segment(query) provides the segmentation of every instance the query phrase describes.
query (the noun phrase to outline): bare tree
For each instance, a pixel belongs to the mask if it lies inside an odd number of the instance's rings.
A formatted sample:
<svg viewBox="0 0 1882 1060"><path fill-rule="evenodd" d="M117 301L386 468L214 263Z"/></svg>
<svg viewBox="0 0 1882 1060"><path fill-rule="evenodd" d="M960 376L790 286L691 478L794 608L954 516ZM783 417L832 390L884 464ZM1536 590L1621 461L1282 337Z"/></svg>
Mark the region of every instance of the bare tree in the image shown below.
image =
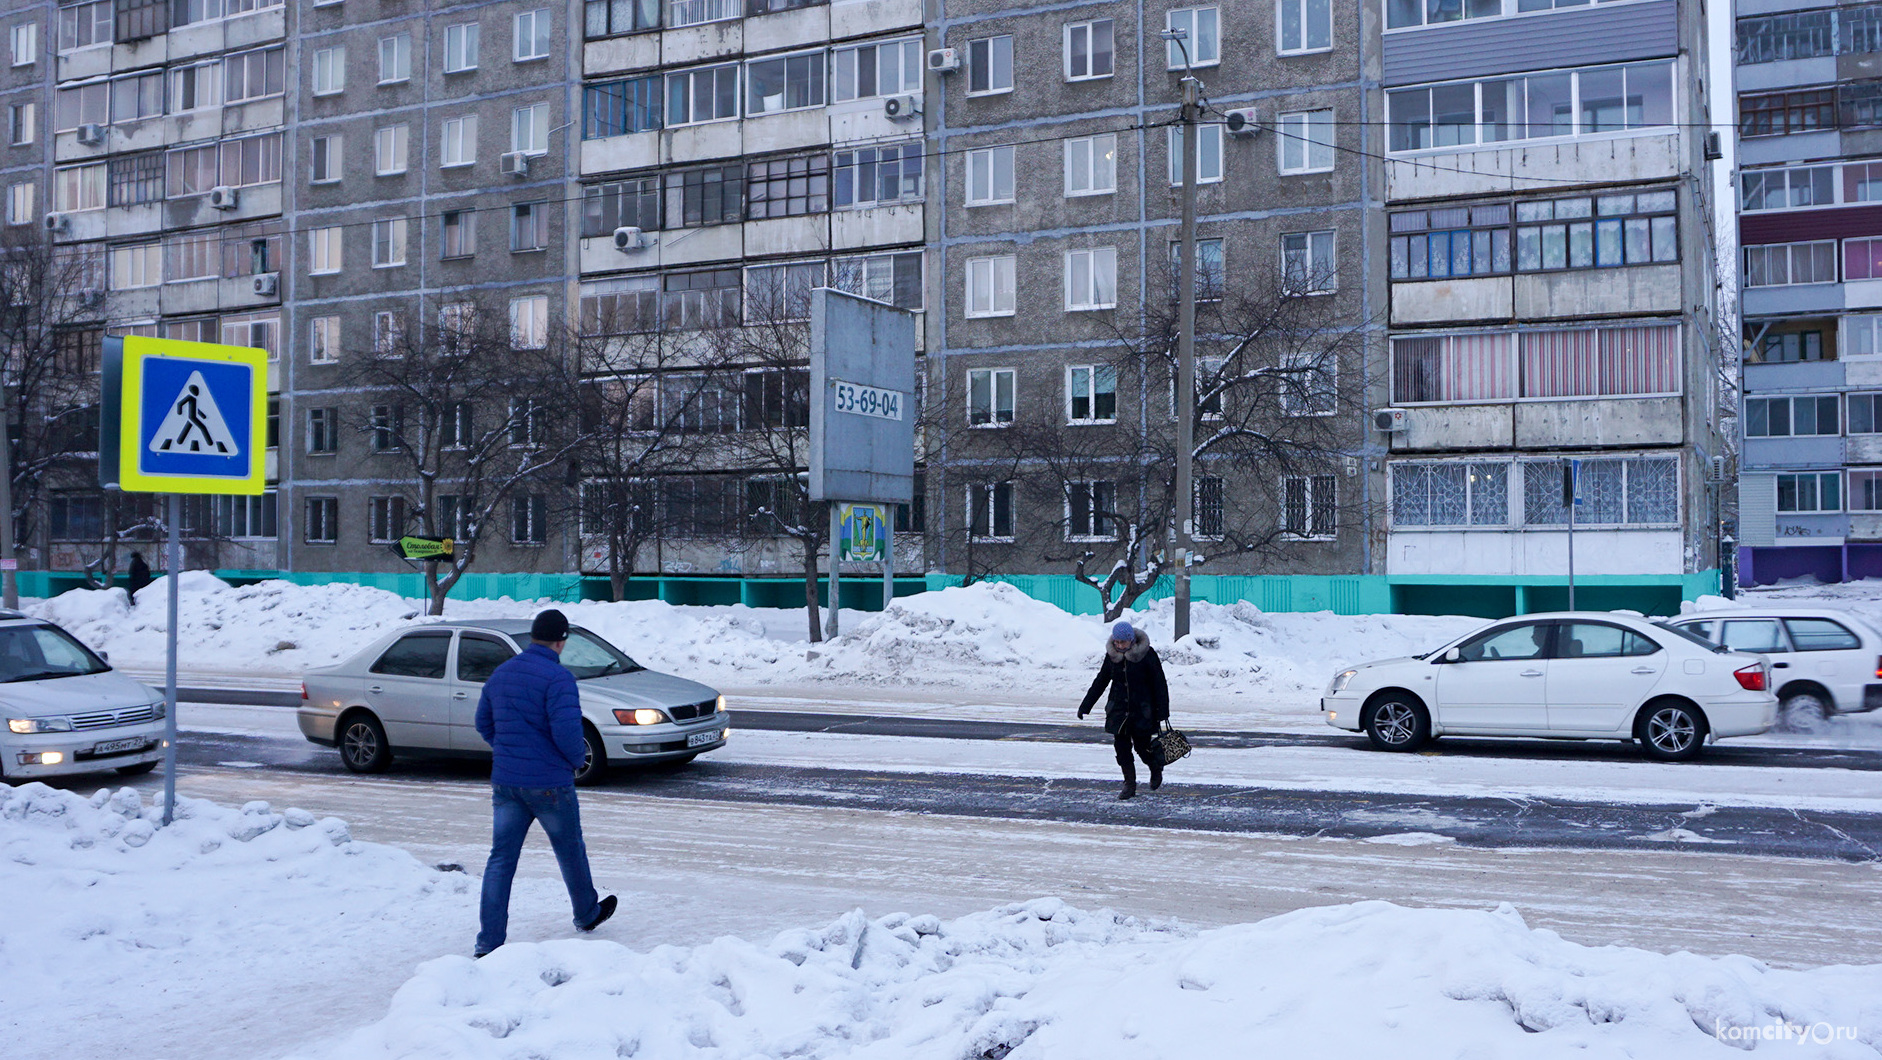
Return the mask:
<svg viewBox="0 0 1882 1060"><path fill-rule="evenodd" d="M587 441L576 418L555 413L573 406L579 391L578 372L555 335L534 342L512 333L508 311L474 298L445 305L435 323L406 324L376 338L372 349L349 351L344 370L348 384L362 392L358 431L367 436L373 451L400 456L411 473L414 489L403 514L405 527L456 542L452 556L423 563L433 615L442 614L446 596L474 561L488 528L507 502L535 503L527 488L551 489L559 486L571 458Z"/></svg>

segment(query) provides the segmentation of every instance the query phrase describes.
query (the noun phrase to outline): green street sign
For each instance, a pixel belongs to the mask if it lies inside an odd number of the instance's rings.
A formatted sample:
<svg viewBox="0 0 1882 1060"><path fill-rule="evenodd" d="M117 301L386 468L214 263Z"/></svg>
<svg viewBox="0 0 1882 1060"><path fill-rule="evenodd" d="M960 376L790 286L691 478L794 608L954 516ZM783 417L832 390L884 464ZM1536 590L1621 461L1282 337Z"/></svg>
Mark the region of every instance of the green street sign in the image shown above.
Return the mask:
<svg viewBox="0 0 1882 1060"><path fill-rule="evenodd" d="M403 559L410 560L426 560L452 556L454 552L454 540L447 538L438 538L414 536L405 536L400 538L392 545L393 551Z"/></svg>

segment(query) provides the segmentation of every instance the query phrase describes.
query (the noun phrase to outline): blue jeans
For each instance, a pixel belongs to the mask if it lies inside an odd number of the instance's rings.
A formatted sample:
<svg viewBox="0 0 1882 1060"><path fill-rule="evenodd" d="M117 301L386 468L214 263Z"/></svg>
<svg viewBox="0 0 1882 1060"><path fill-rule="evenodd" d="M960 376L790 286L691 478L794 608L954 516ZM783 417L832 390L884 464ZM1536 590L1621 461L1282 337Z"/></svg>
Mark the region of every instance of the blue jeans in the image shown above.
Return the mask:
<svg viewBox="0 0 1882 1060"><path fill-rule="evenodd" d="M530 824L539 820L552 845L571 900L574 926L582 929L599 915L599 904L582 835L576 789L572 785L540 790L493 784L493 839L491 852L484 871L481 896L481 929L474 948L480 953L492 951L506 942L509 903L513 878Z"/></svg>

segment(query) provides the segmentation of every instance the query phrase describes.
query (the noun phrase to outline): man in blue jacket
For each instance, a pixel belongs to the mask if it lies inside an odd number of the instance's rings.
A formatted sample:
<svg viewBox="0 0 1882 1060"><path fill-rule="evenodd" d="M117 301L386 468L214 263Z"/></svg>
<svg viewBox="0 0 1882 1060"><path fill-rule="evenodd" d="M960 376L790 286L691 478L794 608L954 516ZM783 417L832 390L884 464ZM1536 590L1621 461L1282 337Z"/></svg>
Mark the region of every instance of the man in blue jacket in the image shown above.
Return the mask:
<svg viewBox="0 0 1882 1060"><path fill-rule="evenodd" d="M597 899L581 829L574 777L587 755L576 680L558 659L568 637L569 622L558 609L540 612L532 622L530 648L498 666L485 683L476 714L476 730L493 749L493 843L482 881L481 926L474 952L480 958L506 941L510 892L521 849L532 821L540 821L551 843L571 899L574 926L587 933L606 921L617 907L615 895Z"/></svg>

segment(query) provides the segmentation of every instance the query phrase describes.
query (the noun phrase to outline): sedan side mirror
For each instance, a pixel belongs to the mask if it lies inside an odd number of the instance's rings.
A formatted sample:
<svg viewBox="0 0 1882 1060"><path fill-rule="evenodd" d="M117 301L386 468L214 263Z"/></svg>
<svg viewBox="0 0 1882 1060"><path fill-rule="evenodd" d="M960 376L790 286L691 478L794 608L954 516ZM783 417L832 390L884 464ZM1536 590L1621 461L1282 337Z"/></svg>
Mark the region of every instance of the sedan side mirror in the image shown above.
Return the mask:
<svg viewBox="0 0 1882 1060"><path fill-rule="evenodd" d="M1455 663L1461 661L1462 657L1459 648L1453 647L1446 650L1443 654L1442 661L1449 663Z"/></svg>

